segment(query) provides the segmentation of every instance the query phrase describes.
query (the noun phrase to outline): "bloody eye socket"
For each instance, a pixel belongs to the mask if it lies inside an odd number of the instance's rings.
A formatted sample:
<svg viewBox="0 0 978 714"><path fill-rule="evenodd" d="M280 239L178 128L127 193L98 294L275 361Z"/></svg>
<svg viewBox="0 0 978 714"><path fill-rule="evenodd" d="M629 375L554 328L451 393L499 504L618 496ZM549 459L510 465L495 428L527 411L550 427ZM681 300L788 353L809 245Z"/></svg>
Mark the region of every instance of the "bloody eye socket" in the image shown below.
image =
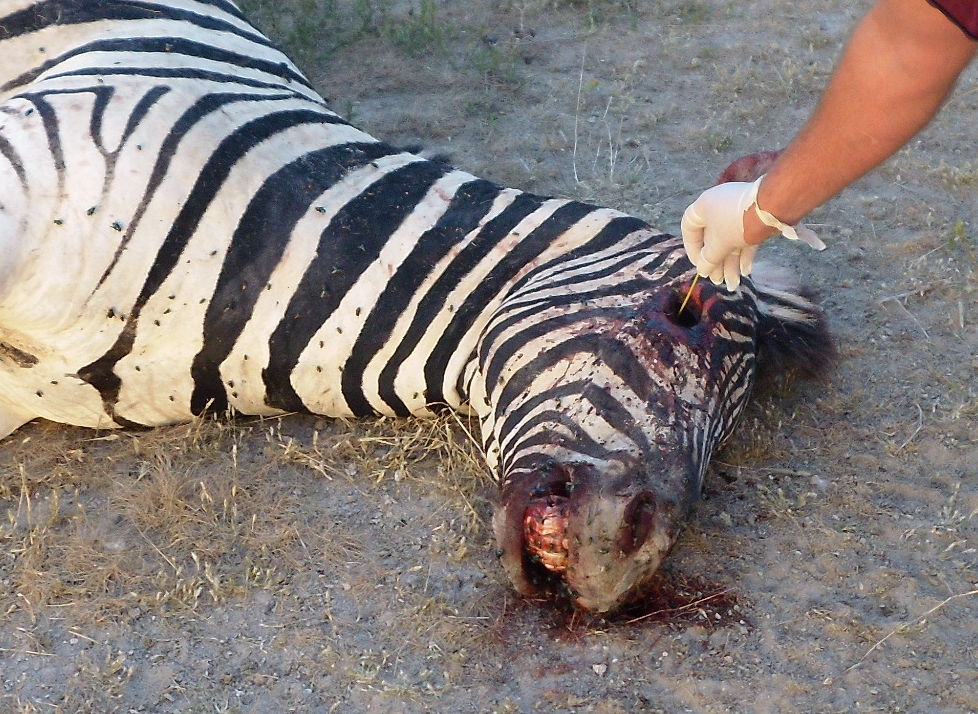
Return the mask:
<svg viewBox="0 0 978 714"><path fill-rule="evenodd" d="M702 307L697 293L690 294L690 284L679 285L669 298L666 305L665 315L673 324L686 329L692 328L700 322L702 314Z"/></svg>

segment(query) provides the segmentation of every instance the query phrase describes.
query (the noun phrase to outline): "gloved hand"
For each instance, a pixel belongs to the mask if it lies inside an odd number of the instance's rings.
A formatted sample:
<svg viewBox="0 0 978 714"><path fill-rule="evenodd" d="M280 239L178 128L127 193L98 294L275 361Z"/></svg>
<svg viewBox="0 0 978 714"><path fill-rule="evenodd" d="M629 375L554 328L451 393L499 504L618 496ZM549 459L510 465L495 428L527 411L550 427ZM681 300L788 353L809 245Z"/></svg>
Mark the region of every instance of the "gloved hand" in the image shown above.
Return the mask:
<svg viewBox="0 0 978 714"><path fill-rule="evenodd" d="M685 210L681 223L681 230L687 255L701 276L708 277L716 286L725 281L728 291L734 291L739 287L741 275L749 275L759 245L748 245L744 238L743 213L753 206L762 223L777 228L786 237L793 240L802 240L817 250L824 249L824 245L813 232L801 225L790 227L756 205L756 197L763 176L753 183L737 182L722 183L709 189Z"/></svg>

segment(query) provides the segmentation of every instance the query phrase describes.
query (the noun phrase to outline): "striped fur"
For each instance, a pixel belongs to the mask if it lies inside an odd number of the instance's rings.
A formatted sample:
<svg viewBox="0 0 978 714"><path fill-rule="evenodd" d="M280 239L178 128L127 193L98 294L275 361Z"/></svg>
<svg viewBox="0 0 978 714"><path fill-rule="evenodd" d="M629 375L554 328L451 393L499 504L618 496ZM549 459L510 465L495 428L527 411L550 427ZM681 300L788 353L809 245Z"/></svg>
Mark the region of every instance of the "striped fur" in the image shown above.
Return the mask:
<svg viewBox="0 0 978 714"><path fill-rule="evenodd" d="M224 0L0 0L0 367L0 435L36 417L89 427L150 426L187 420L209 409L262 416L297 411L339 416L431 414L445 407L479 414L489 463L499 470L504 492L496 520L505 568L521 591L535 591L538 579L523 552L520 520L528 498L557 489L599 503L625 494L664 522L630 553L611 552L628 575L612 583L589 571L609 571L604 562L574 564L563 579L581 606L604 611L616 605L655 570L696 496L713 447L729 434L751 391L761 327L779 344L796 346L810 337L792 356L808 362L828 345L821 315L810 301L789 290L764 291L748 282L734 295L699 284L688 317L675 314L690 273L678 240L614 210L512 190L377 141L330 111L297 69ZM664 459L675 473L662 487L651 468ZM639 486L585 486L584 470L605 485L624 480Z"/></svg>

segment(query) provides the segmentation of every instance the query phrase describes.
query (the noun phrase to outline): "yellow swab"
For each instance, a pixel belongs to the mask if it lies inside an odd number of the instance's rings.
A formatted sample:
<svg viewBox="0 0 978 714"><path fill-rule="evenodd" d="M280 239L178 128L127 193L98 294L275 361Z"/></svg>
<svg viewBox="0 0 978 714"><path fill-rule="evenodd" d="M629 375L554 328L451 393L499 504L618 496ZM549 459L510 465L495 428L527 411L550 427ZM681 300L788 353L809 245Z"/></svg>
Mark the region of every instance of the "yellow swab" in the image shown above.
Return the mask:
<svg viewBox="0 0 978 714"><path fill-rule="evenodd" d="M677 313L677 315L682 313L687 304L688 303L699 278L698 272L694 277L686 296L681 305Z"/></svg>

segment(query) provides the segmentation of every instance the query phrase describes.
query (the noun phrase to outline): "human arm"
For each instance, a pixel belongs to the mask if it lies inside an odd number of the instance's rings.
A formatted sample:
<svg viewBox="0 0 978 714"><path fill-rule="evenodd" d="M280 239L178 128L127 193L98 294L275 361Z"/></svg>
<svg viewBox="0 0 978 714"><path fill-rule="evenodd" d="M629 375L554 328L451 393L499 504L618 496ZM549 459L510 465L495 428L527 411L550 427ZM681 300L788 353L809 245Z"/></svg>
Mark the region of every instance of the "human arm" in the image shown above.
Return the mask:
<svg viewBox="0 0 978 714"><path fill-rule="evenodd" d="M756 204L790 226L897 151L933 117L978 46L938 10L924 0L880 0L856 27L816 110L804 128L773 163L758 190ZM763 224L753 208L713 201L707 214L691 225L704 227L683 231L688 253L700 273L715 279L726 277L730 287L732 270L749 271L752 248L779 231ZM706 197L709 191L686 211L690 212ZM705 250L711 260L700 257Z"/></svg>
<svg viewBox="0 0 978 714"><path fill-rule="evenodd" d="M772 165L759 189L757 203L789 225L796 223L812 210L891 156L930 121L954 85L955 80L974 55L978 45L926 0L880 0L857 26L816 111L801 132ZM744 215L746 243L755 245L774 233L751 210Z"/></svg>

